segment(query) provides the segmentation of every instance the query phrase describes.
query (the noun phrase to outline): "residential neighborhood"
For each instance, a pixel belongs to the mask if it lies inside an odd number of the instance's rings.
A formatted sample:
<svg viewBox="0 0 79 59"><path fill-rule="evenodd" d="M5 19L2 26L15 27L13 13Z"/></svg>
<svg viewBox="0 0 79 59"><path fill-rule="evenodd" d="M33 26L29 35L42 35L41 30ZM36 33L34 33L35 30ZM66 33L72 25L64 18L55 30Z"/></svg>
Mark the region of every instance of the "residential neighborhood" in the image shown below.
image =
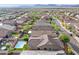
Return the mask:
<svg viewBox="0 0 79 59"><path fill-rule="evenodd" d="M0 8L0 55L79 55L79 8Z"/></svg>

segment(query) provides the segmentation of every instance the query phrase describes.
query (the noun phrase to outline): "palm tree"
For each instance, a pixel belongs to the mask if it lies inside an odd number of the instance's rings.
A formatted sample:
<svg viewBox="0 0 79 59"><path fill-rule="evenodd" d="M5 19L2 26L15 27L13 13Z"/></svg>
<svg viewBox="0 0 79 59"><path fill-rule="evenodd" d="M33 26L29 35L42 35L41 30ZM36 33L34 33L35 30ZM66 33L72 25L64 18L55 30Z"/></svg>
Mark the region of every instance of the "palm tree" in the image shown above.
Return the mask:
<svg viewBox="0 0 79 59"><path fill-rule="evenodd" d="M68 47L67 43L70 41L69 36L64 33L63 33L59 35L59 39L63 42L64 46L64 49L67 54L68 52Z"/></svg>

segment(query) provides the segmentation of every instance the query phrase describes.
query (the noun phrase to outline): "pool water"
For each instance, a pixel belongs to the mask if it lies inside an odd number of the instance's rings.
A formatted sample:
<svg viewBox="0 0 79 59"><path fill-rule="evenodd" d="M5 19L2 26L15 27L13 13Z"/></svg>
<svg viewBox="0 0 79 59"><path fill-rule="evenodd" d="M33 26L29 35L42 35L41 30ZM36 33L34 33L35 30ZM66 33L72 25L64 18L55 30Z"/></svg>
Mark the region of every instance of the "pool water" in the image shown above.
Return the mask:
<svg viewBox="0 0 79 59"><path fill-rule="evenodd" d="M27 43L24 41L18 41L15 47L16 48L23 48L23 46Z"/></svg>

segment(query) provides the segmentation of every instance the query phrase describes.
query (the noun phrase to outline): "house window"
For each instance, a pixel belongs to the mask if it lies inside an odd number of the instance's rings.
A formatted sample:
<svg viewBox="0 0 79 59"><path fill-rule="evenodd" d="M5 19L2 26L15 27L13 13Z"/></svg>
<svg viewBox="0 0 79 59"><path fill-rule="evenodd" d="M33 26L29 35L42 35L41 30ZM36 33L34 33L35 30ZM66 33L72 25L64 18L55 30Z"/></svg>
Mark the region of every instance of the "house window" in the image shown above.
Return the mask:
<svg viewBox="0 0 79 59"><path fill-rule="evenodd" d="M40 50L40 48L37 48L37 50Z"/></svg>
<svg viewBox="0 0 79 59"><path fill-rule="evenodd" d="M47 50L47 48L44 48L44 50Z"/></svg>

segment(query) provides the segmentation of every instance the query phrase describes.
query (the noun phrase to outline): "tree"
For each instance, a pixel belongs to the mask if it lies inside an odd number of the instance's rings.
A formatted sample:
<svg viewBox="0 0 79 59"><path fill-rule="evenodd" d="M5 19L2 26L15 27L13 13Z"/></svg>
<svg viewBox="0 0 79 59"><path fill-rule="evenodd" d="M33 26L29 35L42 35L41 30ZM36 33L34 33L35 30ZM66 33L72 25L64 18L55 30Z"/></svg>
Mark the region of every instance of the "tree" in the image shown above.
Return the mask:
<svg viewBox="0 0 79 59"><path fill-rule="evenodd" d="M64 33L62 33L62 35L61 33L59 37L61 40L62 41L65 43L69 42L70 40L69 41L69 36Z"/></svg>
<svg viewBox="0 0 79 59"><path fill-rule="evenodd" d="M12 46L9 44L7 44L6 47L8 49Z"/></svg>
<svg viewBox="0 0 79 59"><path fill-rule="evenodd" d="M69 36L64 33L63 33L59 35L59 39L63 42L64 46L64 49L67 54L68 52L68 47L67 43L70 41Z"/></svg>
<svg viewBox="0 0 79 59"><path fill-rule="evenodd" d="M8 50L8 55L12 55L14 51L14 48L10 47Z"/></svg>
<svg viewBox="0 0 79 59"><path fill-rule="evenodd" d="M52 17L50 17L49 20L52 21Z"/></svg>
<svg viewBox="0 0 79 59"><path fill-rule="evenodd" d="M23 39L23 40L28 42L29 38L29 35L25 34L22 39Z"/></svg>

